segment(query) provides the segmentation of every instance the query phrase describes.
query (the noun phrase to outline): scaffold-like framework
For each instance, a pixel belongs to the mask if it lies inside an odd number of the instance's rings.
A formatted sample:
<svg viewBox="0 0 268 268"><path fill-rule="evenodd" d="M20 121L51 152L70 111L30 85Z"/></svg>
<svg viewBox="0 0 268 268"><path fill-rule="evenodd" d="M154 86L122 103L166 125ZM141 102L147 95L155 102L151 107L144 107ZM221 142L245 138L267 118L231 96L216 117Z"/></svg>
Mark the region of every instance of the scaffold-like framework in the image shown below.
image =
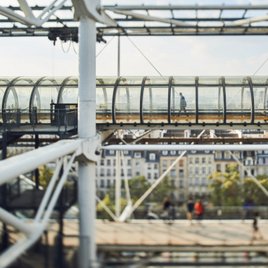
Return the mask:
<svg viewBox="0 0 268 268"><path fill-rule="evenodd" d="M268 8L267 4L252 5L248 4L244 5L190 5L185 4L181 5L116 5L102 6L101 9L106 12L114 23L109 25L97 24L97 40L102 41L104 36L179 36L202 35L208 36L221 35L268 35L268 29L267 14ZM51 6L52 11L41 26L39 21L35 20L36 26L29 25L31 21L24 21L13 14L20 14L22 8L18 5L10 5L7 3L3 3L0 13L9 16L0 18L0 37L41 36L45 36L54 41L58 38L64 41L69 40L78 42L78 22L74 17L74 10L71 1L62 1L57 5L55 4ZM31 14L36 14L37 18L47 7L40 5L30 6Z"/></svg>

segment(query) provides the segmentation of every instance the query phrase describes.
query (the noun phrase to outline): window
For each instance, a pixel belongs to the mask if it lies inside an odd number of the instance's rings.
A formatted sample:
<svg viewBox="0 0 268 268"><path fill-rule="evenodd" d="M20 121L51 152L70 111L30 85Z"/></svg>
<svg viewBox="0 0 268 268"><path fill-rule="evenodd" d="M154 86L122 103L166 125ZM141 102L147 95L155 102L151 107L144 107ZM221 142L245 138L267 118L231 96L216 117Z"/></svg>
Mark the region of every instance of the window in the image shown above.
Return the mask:
<svg viewBox="0 0 268 268"><path fill-rule="evenodd" d="M195 158L195 163L198 164L199 162L199 158Z"/></svg>
<svg viewBox="0 0 268 268"><path fill-rule="evenodd" d="M111 170L109 169L107 169L107 176L111 176Z"/></svg>
<svg viewBox="0 0 268 268"><path fill-rule="evenodd" d="M193 162L193 160L191 156L189 159L189 163L192 164Z"/></svg>
<svg viewBox="0 0 268 268"><path fill-rule="evenodd" d="M189 174L193 174L193 167L189 167Z"/></svg>
<svg viewBox="0 0 268 268"><path fill-rule="evenodd" d="M162 150L162 155L168 155L168 151L164 150L163 152Z"/></svg>
<svg viewBox="0 0 268 268"><path fill-rule="evenodd" d="M128 159L127 161L127 165L130 166L131 166L131 159Z"/></svg>
<svg viewBox="0 0 268 268"><path fill-rule="evenodd" d="M103 167L104 165L104 159L101 159L100 165L101 164Z"/></svg>
<svg viewBox="0 0 268 268"><path fill-rule="evenodd" d="M170 150L171 155L176 155L176 151L172 150L171 152Z"/></svg>
<svg viewBox="0 0 268 268"><path fill-rule="evenodd" d="M230 153L228 152L230 151L225 151L224 154L224 158L226 159L230 159L231 157Z"/></svg>
<svg viewBox="0 0 268 268"><path fill-rule="evenodd" d="M131 169L128 169L127 172L127 174L129 177L133 175L132 174Z"/></svg>
<svg viewBox="0 0 268 268"><path fill-rule="evenodd" d="M170 176L172 177L176 177L176 170L172 169L170 172Z"/></svg>
<svg viewBox="0 0 268 268"><path fill-rule="evenodd" d="M114 155L115 153L115 151L113 150L111 150L109 151L110 155Z"/></svg>
<svg viewBox="0 0 268 268"><path fill-rule="evenodd" d="M215 158L217 159L221 159L222 157L222 152L218 151L215 153Z"/></svg>
<svg viewBox="0 0 268 268"><path fill-rule="evenodd" d="M163 160L162 164L163 168L167 167L167 160Z"/></svg>
<svg viewBox="0 0 268 268"><path fill-rule="evenodd" d="M221 164L217 164L216 167L217 172L221 172Z"/></svg>
<svg viewBox="0 0 268 268"><path fill-rule="evenodd" d="M154 173L154 179L158 179L158 173Z"/></svg>
<svg viewBox="0 0 268 268"><path fill-rule="evenodd" d="M184 165L184 161L181 159L179 162L179 167L183 167Z"/></svg>
<svg viewBox="0 0 268 268"><path fill-rule="evenodd" d="M103 178L104 174L104 168L101 168L100 172L100 176L102 176Z"/></svg>
<svg viewBox="0 0 268 268"><path fill-rule="evenodd" d="M103 188L104 186L104 180L102 178L100 182L100 187Z"/></svg>
<svg viewBox="0 0 268 268"><path fill-rule="evenodd" d="M156 155L154 153L150 153L149 156L149 160L154 161L156 159Z"/></svg>
<svg viewBox="0 0 268 268"><path fill-rule="evenodd" d="M134 154L134 158L141 158L141 153L139 152L135 152Z"/></svg>
<svg viewBox="0 0 268 268"><path fill-rule="evenodd" d="M111 164L111 160L109 159L107 159L107 165L110 166Z"/></svg>
<svg viewBox="0 0 268 268"><path fill-rule="evenodd" d="M195 174L198 174L199 172L199 168L197 167L195 167Z"/></svg>
<svg viewBox="0 0 268 268"><path fill-rule="evenodd" d="M205 164L206 162L206 158L204 157L202 157L202 163Z"/></svg>
<svg viewBox="0 0 268 268"><path fill-rule="evenodd" d="M151 178L151 173L148 173L147 176L148 180L152 179Z"/></svg>
<svg viewBox="0 0 268 268"><path fill-rule="evenodd" d="M206 174L206 168L204 167L202 167L202 174Z"/></svg>

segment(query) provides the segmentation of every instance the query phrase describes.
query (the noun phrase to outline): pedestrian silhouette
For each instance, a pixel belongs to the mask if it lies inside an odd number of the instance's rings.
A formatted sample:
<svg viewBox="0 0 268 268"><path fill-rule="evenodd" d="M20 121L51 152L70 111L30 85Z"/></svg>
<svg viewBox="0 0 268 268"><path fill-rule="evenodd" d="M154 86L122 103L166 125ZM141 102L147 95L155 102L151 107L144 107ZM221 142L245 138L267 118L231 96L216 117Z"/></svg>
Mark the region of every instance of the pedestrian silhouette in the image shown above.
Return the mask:
<svg viewBox="0 0 268 268"><path fill-rule="evenodd" d="M191 225L192 223L193 214L194 208L194 201L192 196L190 195L187 202L187 218L190 222Z"/></svg>
<svg viewBox="0 0 268 268"><path fill-rule="evenodd" d="M200 198L195 204L194 207L195 214L197 219L199 222L199 223L201 223L200 221L203 219L204 209L203 203L202 202Z"/></svg>
<svg viewBox="0 0 268 268"><path fill-rule="evenodd" d="M180 108L179 112L180 114L183 110L184 113L186 113L186 108L187 104L185 98L181 92L179 93L180 97Z"/></svg>
<svg viewBox="0 0 268 268"><path fill-rule="evenodd" d="M253 229L252 232L253 230L252 234L251 243L255 240L262 240L263 238L262 233L261 233L258 225L259 217L259 213L257 212L255 212L253 217L253 221L252 225Z"/></svg>

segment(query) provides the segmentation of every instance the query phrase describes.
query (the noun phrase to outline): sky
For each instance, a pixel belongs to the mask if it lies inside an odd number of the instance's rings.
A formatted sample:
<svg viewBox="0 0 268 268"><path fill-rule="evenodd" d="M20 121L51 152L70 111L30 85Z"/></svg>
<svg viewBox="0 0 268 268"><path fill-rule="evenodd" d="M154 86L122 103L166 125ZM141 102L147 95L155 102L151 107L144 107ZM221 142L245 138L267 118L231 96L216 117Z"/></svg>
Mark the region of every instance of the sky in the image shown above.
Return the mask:
<svg viewBox="0 0 268 268"><path fill-rule="evenodd" d="M233 37L229 36L207 37L195 36L191 37L121 37L121 51L120 55L121 61L120 67L122 76L158 76L159 71L163 75L172 76L198 75L203 76L220 76L225 75L238 76L253 75L265 60L268 59L268 36L243 36ZM0 55L1 60L0 71L0 76L61 76L78 75L78 48L77 44L62 43L58 41L55 46L46 38L29 37L27 38L16 38L0 38ZM97 63L96 70L97 76L117 76L117 37L106 37L107 44L101 43L96 43L96 54L103 50L97 57ZM190 0L186 3L213 4L219 3L232 4L268 4L267 0L257 1L245 1L241 0L231 1L220 1L215 0L193 1ZM166 1L162 0L155 1L129 0L126 4L139 4L143 3L148 4L181 4L186 1ZM131 41L135 43L143 53L151 62L158 71L156 71L134 46ZM257 74L262 75L268 75L268 63L266 63ZM103 4L121 4L126 3L126 1L103 1Z"/></svg>

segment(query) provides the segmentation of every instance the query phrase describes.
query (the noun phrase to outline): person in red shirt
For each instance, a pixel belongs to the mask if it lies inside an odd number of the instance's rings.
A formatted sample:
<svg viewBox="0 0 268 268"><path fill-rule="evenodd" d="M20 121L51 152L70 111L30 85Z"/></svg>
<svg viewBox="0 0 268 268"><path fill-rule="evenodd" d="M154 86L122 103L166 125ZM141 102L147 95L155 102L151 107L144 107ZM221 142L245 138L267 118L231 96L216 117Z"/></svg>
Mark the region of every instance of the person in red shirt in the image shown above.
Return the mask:
<svg viewBox="0 0 268 268"><path fill-rule="evenodd" d="M202 202L200 199L195 203L194 208L195 214L198 220L202 220L204 212L204 207Z"/></svg>

